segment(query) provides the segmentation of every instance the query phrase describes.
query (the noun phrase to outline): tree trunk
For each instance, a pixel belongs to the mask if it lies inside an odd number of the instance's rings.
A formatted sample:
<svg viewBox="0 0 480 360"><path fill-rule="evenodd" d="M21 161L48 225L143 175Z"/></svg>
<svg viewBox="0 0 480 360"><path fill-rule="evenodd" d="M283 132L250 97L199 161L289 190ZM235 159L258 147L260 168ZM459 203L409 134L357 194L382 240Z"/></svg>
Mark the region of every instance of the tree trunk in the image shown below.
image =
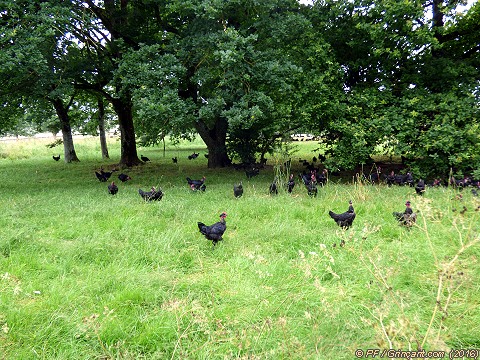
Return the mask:
<svg viewBox="0 0 480 360"><path fill-rule="evenodd" d="M132 105L130 101L124 98L113 99L112 104L117 115L121 134L121 158L119 164L122 167L129 167L138 165L142 163L137 154L135 135L133 121Z"/></svg>
<svg viewBox="0 0 480 360"><path fill-rule="evenodd" d="M105 131L105 112L103 99L99 97L98 100L98 121L99 133L100 141L102 156L103 159L107 158L108 160L109 156Z"/></svg>
<svg viewBox="0 0 480 360"><path fill-rule="evenodd" d="M194 125L200 136L207 146L209 155L208 158L208 168L226 167L232 163L228 156L226 145L226 139L228 127L228 122L223 118L218 117L212 129L209 128L202 120L198 120ZM185 83L188 84L187 88L179 91L179 96L184 99L191 99L195 103L199 103L197 83L193 81L196 71L196 67L189 67L187 71L187 79Z"/></svg>
<svg viewBox="0 0 480 360"><path fill-rule="evenodd" d="M439 41L440 46L434 47L432 51L433 58L440 58L443 54L443 50L440 48L443 43L442 36L442 30L444 26L444 14L442 8L443 0L433 0L432 5L432 28L434 31L434 37Z"/></svg>
<svg viewBox="0 0 480 360"><path fill-rule="evenodd" d="M442 28L444 25L444 14L442 10L442 7L444 0L433 0L432 3L432 17L433 27L438 33L438 29Z"/></svg>
<svg viewBox="0 0 480 360"><path fill-rule="evenodd" d="M53 104L60 121L63 140L64 150L64 161L67 163L76 162L80 161L77 156L75 151L68 112L68 107L64 105L61 99L55 99L51 100Z"/></svg>
<svg viewBox="0 0 480 360"><path fill-rule="evenodd" d="M198 121L195 126L200 136L207 146L209 154L208 159L208 168L224 167L230 165L231 161L228 156L226 145L226 139L228 124L224 118L219 118L212 129L209 129L203 121Z"/></svg>

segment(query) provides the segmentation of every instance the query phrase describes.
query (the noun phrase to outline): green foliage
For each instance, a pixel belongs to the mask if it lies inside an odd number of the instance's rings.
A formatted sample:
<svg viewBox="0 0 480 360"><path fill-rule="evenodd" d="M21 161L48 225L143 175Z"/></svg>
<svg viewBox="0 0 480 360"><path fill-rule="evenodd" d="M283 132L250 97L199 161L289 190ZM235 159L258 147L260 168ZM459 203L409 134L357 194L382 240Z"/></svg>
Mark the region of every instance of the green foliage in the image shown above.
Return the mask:
<svg viewBox="0 0 480 360"><path fill-rule="evenodd" d="M478 111L475 98L467 94L455 93L424 96L420 90L412 93L416 96L409 99L403 99L397 110L402 119L409 118L409 122L401 121L392 121L394 130L397 134L398 143L396 151L400 154L409 153L414 162L425 175L434 175L434 173L447 173L451 167L469 175L480 166L477 148L480 140L478 130L479 126L478 119Z"/></svg>
<svg viewBox="0 0 480 360"><path fill-rule="evenodd" d="M330 167L351 168L358 164L366 162L379 146L388 152L408 158L410 166L423 175L446 172L452 167L468 174L478 168L478 100L477 91L479 74L477 45L468 34L479 25L473 20L479 16L475 6L463 17L454 11L459 1L448 1L433 15L445 20L445 26L439 27L439 23L430 24L425 17L426 9L433 4L422 1L402 1L380 0L373 3L368 1L340 2L333 1L317 2L309 14L334 53L334 60L342 70L342 81L335 100L331 100L322 108L330 107L327 126L316 126L312 123L311 131L324 131L330 156Z"/></svg>
<svg viewBox="0 0 480 360"><path fill-rule="evenodd" d="M187 132L191 129L193 121L192 111L192 104L181 99L178 94L179 81L184 75L185 69L172 54L163 54L159 45L143 45L137 50L131 49L124 54L114 77L113 82L117 84L120 93L125 92L131 93L135 114L136 133L142 137L144 145L156 144L168 134L177 135Z"/></svg>
<svg viewBox="0 0 480 360"><path fill-rule="evenodd" d="M168 134L181 138L199 133L211 151L228 151L229 157L248 162L273 150L279 138L298 129L322 135L330 154L329 167L350 169L369 160L377 148L408 158L412 167L424 174L452 167L463 173L478 170L478 87L480 63L478 54L479 4L474 4L466 14L456 13L460 0L442 1L408 0L315 1L313 6L300 5L296 0L167 1L163 2L107 1L40 2L23 0L14 2L1 0L0 29L0 97L2 120L0 132L21 132L20 128L58 128L58 123L48 114L36 116L32 127L32 115L45 113L45 100L68 99L75 95L75 101L69 109L74 129L90 133L96 131L91 94L81 97L76 91L94 92L123 105L115 107L127 120L133 107L136 132L144 145L158 143ZM130 139L134 139L133 127L123 126ZM228 163L226 156L218 166ZM123 146L133 153L134 147Z"/></svg>

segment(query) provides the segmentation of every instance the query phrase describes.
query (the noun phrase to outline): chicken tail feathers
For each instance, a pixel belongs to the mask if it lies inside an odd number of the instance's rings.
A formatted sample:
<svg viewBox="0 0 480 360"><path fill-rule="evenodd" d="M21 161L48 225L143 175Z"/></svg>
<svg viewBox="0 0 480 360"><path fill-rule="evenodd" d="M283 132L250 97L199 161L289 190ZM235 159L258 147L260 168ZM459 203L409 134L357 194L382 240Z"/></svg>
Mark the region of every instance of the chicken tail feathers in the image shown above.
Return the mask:
<svg viewBox="0 0 480 360"><path fill-rule="evenodd" d="M329 215L331 218L336 220L336 215L338 215L333 212L334 211L329 211Z"/></svg>
<svg viewBox="0 0 480 360"><path fill-rule="evenodd" d="M204 235L206 235L206 225L204 223L200 222L198 222L198 227L200 232Z"/></svg>
<svg viewBox="0 0 480 360"><path fill-rule="evenodd" d="M395 218L399 221L403 220L404 216L404 213L396 212L394 212L392 213Z"/></svg>
<svg viewBox="0 0 480 360"><path fill-rule="evenodd" d="M146 200L148 197L143 190L139 189L138 188L138 192L141 197Z"/></svg>

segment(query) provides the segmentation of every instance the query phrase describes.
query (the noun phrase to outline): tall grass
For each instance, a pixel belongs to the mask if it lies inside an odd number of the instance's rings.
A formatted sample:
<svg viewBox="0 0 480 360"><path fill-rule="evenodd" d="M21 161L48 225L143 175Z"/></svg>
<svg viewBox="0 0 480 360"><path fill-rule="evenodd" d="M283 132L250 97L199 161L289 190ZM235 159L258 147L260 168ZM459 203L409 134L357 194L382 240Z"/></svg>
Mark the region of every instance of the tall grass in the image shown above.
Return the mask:
<svg viewBox="0 0 480 360"><path fill-rule="evenodd" d="M465 190L461 199L453 189L428 189L424 197L417 197L411 188L371 186L359 182L344 184L332 181L311 199L298 181L292 194L268 195L268 188L275 175L287 176L278 166L264 170L259 176L247 181L244 172L229 169L207 170L204 144L199 141L176 146L167 142L165 155L162 147L140 149L152 162L126 171L133 180L120 184L117 196L108 195L105 183L98 182L93 171L103 165L107 170L119 160L119 144L112 138L109 143L112 160L102 161L96 139L76 140L76 149L81 162L73 165L53 161L51 155L59 153L58 148L49 149L43 140L0 143L0 359L231 359L353 359L356 349L378 348L444 350L455 348L480 348L479 235L479 200ZM198 231L197 222L214 223L222 211L227 211L227 232L215 249ZM399 227L390 212L403 210L407 198L418 213L418 225L410 229ZM352 198L357 214L353 227L344 232L329 217L327 211L344 212ZM136 191L159 185L166 195L159 203L145 203ZM185 177L199 178L206 175L207 192L194 194L187 186ZM309 157L315 144L300 144L291 169L296 175L300 169L295 159ZM244 197L234 199L233 183L243 179ZM195 161L186 158L194 151L202 153ZM278 165L283 159L270 159ZM178 165L170 160L177 155Z"/></svg>

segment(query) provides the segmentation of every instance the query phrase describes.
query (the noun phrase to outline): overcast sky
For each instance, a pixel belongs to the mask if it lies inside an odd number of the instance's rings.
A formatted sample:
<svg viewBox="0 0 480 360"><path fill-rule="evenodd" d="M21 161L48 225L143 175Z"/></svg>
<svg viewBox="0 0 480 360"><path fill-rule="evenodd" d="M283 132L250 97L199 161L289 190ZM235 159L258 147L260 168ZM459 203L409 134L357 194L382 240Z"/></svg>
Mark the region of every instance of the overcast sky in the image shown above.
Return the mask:
<svg viewBox="0 0 480 360"><path fill-rule="evenodd" d="M471 7L477 0L468 0L468 4L465 8L464 6L459 7L459 10L462 11L463 11ZM313 2L313 0L297 0L301 3L306 4L312 4Z"/></svg>

